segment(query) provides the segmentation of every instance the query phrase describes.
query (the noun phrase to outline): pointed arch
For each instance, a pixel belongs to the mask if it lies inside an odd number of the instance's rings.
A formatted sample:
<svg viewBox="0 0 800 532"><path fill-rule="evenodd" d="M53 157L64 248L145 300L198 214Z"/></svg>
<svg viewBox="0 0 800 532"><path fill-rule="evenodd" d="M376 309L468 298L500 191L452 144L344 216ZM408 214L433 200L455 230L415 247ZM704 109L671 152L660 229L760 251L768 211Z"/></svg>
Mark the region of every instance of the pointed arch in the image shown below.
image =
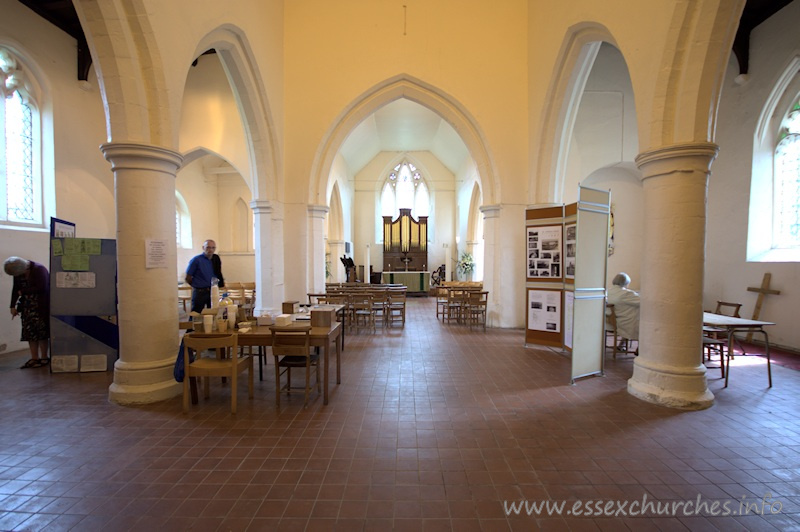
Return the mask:
<svg viewBox="0 0 800 532"><path fill-rule="evenodd" d="M480 209L482 204L481 197L482 196L479 183L475 182L472 190L468 214L467 227L467 231L466 236L468 241L476 241L482 238L482 234L479 234L478 229L480 225L480 219L482 215Z"/></svg>
<svg viewBox="0 0 800 532"><path fill-rule="evenodd" d="M719 99L733 43L746 0L737 0L726 2L718 1L677 3L667 36L673 40L664 46L664 54L658 69L658 78L653 86L655 91L650 99L652 115L639 116L640 152L647 152L657 147L695 141L710 142L714 140Z"/></svg>
<svg viewBox="0 0 800 532"><path fill-rule="evenodd" d="M178 131L175 125L181 109L174 106L180 102L169 97L163 64L150 22L147 6L143 0L83 0L74 3L91 52L106 113L107 134L109 142L135 142L171 148L177 146Z"/></svg>
<svg viewBox="0 0 800 532"><path fill-rule="evenodd" d="M327 220L327 235L328 241L340 241L344 239L344 229L343 210L341 200L341 193L337 183L335 183L331 192L331 195L328 203L329 209Z"/></svg>
<svg viewBox="0 0 800 532"><path fill-rule="evenodd" d="M444 92L407 75L401 74L376 85L359 96L338 116L324 136L322 144L315 157L311 172L311 185L309 189L309 204L316 204L324 197L331 168L335 157L349 133L364 119L386 104L401 98L405 98L428 108L440 116L454 128L466 145L475 163L487 197L494 198L499 197L500 184L494 164L489 154L488 147L482 132L476 121L461 104Z"/></svg>
<svg viewBox="0 0 800 532"><path fill-rule="evenodd" d="M202 38L195 49L195 58L210 48L216 50L235 97L239 110L248 145L248 156L252 174L245 180L252 184L251 189L254 200L274 200L282 195L282 183L277 177L281 168L274 132L274 122L266 93L253 52L242 30L229 24L218 27Z"/></svg>
<svg viewBox="0 0 800 532"><path fill-rule="evenodd" d="M608 42L617 46L607 27L594 23L582 23L569 28L560 49L545 101L550 102L543 115L539 135L531 135L531 154L537 158L534 176L538 176L536 186L529 189L536 194L528 200L531 203L559 202L566 168L566 158L569 152L569 139L585 84L602 42Z"/></svg>

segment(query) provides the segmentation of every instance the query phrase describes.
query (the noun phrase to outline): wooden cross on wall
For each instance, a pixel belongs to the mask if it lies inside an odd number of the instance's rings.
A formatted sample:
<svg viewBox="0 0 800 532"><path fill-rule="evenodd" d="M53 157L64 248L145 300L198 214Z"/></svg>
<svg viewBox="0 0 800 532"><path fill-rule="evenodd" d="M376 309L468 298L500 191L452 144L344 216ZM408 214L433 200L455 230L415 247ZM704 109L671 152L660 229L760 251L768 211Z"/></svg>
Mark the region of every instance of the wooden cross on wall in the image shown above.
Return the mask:
<svg viewBox="0 0 800 532"><path fill-rule="evenodd" d="M773 290L769 289L769 286L771 278L771 273L765 273L760 287L748 287L747 290L751 292L757 292L758 294L757 300L754 308L752 320L758 320L765 295L769 294L774 295L780 295L780 290ZM751 331L744 340L749 343L752 339L753 334Z"/></svg>

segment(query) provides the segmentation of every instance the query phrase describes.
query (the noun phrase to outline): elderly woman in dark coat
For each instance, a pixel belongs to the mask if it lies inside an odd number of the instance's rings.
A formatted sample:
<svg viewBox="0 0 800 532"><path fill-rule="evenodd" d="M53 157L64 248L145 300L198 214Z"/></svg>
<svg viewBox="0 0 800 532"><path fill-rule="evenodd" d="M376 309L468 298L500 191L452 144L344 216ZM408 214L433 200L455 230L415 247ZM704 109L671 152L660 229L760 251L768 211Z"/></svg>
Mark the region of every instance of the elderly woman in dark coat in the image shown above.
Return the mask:
<svg viewBox="0 0 800 532"><path fill-rule="evenodd" d="M21 368L33 368L45 366L49 363L48 350L50 333L49 322L49 273L46 267L41 264L18 257L10 257L4 261L4 271L14 277L10 308L12 319L19 314L21 318L22 326L20 339L29 343L31 358Z"/></svg>

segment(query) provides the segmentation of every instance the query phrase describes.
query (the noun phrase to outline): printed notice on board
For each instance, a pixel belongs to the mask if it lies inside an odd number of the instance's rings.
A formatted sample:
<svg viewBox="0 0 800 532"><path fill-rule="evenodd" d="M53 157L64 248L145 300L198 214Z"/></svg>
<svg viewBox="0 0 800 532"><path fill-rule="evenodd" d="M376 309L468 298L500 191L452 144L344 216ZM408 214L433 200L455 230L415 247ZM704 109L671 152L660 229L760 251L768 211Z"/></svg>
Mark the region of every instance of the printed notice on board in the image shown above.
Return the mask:
<svg viewBox="0 0 800 532"><path fill-rule="evenodd" d="M57 221L51 218L51 222L53 226L52 232L54 237L59 238L75 238L75 225L67 223L61 221Z"/></svg>
<svg viewBox="0 0 800 532"><path fill-rule="evenodd" d="M95 272L56 272L56 287L69 289L74 288L96 288L96 276Z"/></svg>
<svg viewBox="0 0 800 532"><path fill-rule="evenodd" d="M561 240L562 230L561 226L527 227L527 278L560 278L562 261L561 254Z"/></svg>
<svg viewBox="0 0 800 532"><path fill-rule="evenodd" d="M167 268L167 242L164 240L146 239L146 268Z"/></svg>
<svg viewBox="0 0 800 532"><path fill-rule="evenodd" d="M528 329L551 332L560 332L561 328L561 315L560 311L561 303L561 291L528 290Z"/></svg>
<svg viewBox="0 0 800 532"><path fill-rule="evenodd" d="M80 271L89 271L89 255L63 255L61 258L63 270Z"/></svg>
<svg viewBox="0 0 800 532"><path fill-rule="evenodd" d="M568 279L575 279L576 250L576 236L577 228L576 224L568 224L565 228L565 277Z"/></svg>
<svg viewBox="0 0 800 532"><path fill-rule="evenodd" d="M75 238L69 238L64 240L64 247L63 251L64 255L101 255L101 239Z"/></svg>

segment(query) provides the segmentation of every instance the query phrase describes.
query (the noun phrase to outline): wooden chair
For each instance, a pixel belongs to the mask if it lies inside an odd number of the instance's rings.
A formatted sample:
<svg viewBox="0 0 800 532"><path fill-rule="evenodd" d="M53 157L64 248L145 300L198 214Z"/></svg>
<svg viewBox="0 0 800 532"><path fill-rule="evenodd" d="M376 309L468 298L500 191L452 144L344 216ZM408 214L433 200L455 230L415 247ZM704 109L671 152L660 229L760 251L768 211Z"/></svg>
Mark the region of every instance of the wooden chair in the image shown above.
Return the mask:
<svg viewBox="0 0 800 532"><path fill-rule="evenodd" d="M388 301L389 327L398 320L404 328L406 316L406 290L392 290L394 289L388 291Z"/></svg>
<svg viewBox="0 0 800 532"><path fill-rule="evenodd" d="M231 411L235 415L237 408L237 396L238 374L246 368L248 372L248 397L253 399L253 371L252 358L248 356L239 356L238 347L238 336L234 333L223 333L210 335L195 333L188 333L183 336L184 346L183 352L185 373L183 384L183 411L188 413L190 401L190 382L191 378L203 377L204 398L208 399L210 395L210 388L209 377L226 377L230 379ZM207 350L213 350L217 353L215 357L201 356ZM192 362L192 353L195 354Z"/></svg>
<svg viewBox="0 0 800 532"><path fill-rule="evenodd" d="M192 293L192 286L185 284L180 284L178 287L178 301L182 304L183 310L186 314L187 310L187 301L191 307Z"/></svg>
<svg viewBox="0 0 800 532"><path fill-rule="evenodd" d="M389 296L387 290L383 289L369 291L372 297L372 306L375 322L380 318L382 327L386 327L390 324L388 322L389 314Z"/></svg>
<svg viewBox="0 0 800 532"><path fill-rule="evenodd" d="M467 292L459 288L449 288L447 291L447 301L444 308L443 321L449 322L454 319L461 324L463 317L462 311L465 305L467 294Z"/></svg>
<svg viewBox="0 0 800 532"><path fill-rule="evenodd" d="M606 324L605 328L606 342L606 347L608 347L608 339L612 338L613 357L615 360L618 352L637 355L638 353L638 340L633 340L621 337L618 333L615 309L614 304L606 303ZM633 342L636 342L636 349L633 348Z"/></svg>
<svg viewBox="0 0 800 532"><path fill-rule="evenodd" d="M244 310L244 314L245 320L249 320L253 318L256 296L256 282L244 282L241 283L244 294L243 295L243 305L239 308Z"/></svg>
<svg viewBox="0 0 800 532"><path fill-rule="evenodd" d="M713 313L739 318L741 317L739 312L742 305L739 303L726 302L722 301L717 301L716 307ZM726 340L725 344L727 345L727 330L723 328L715 328L709 327L708 330L704 329L708 336L715 339ZM740 347L742 354L746 354L744 347L734 334L734 343ZM733 353L728 353L728 356L733 357Z"/></svg>
<svg viewBox="0 0 800 532"><path fill-rule="evenodd" d="M727 341L719 338L717 338L718 328L703 326L703 336L702 340L703 344L703 364L707 361L711 361L714 354L718 354L720 361L721 377L724 377L725 366L724 353ZM712 367L705 365L710 369Z"/></svg>
<svg viewBox="0 0 800 532"><path fill-rule="evenodd" d="M448 296L448 289L444 287L439 287L435 289L436 305L436 314L437 320L441 314L444 320L445 308L447 304Z"/></svg>
<svg viewBox="0 0 800 532"><path fill-rule="evenodd" d="M364 291L362 292L354 292L351 297L352 317L354 328L358 331L362 328L370 328L375 332L375 316L372 297L370 293Z"/></svg>
<svg viewBox="0 0 800 532"><path fill-rule="evenodd" d="M466 319L471 329L473 324L477 326L482 324L485 333L486 327L486 323L488 299L488 291L469 291L467 297L465 304L464 311L466 315Z"/></svg>
<svg viewBox="0 0 800 532"><path fill-rule="evenodd" d="M311 325L303 327L289 326L282 327L278 326L271 326L272 338L272 351L274 358L276 381L276 406L280 407L280 394L282 389L286 390L288 395L291 391L291 368L305 368L304 408L307 407L311 387L311 369L314 368L317 392L321 392L319 365L319 354L310 352L310 337ZM285 372L287 376L287 382L285 387L281 388L281 377Z"/></svg>
<svg viewBox="0 0 800 532"><path fill-rule="evenodd" d="M308 305L311 306L327 302L327 293L307 293L308 301Z"/></svg>

